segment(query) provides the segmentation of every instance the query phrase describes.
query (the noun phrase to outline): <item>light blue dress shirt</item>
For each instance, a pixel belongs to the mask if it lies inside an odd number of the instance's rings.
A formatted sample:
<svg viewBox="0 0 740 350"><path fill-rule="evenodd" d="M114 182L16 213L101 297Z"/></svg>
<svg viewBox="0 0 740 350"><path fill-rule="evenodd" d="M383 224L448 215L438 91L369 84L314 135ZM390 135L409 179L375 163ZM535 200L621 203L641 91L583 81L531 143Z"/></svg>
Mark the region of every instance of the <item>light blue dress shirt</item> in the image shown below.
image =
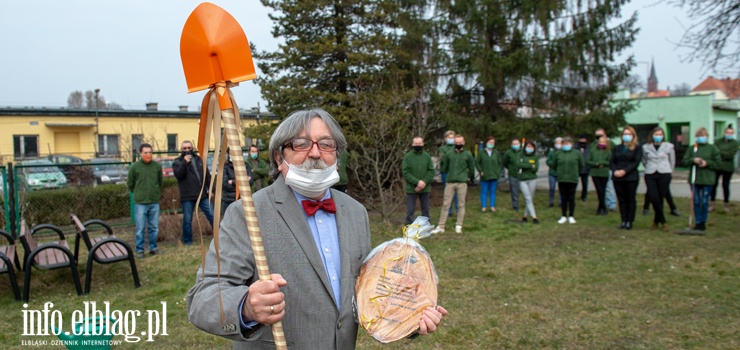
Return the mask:
<svg viewBox="0 0 740 350"><path fill-rule="evenodd" d="M335 214L327 212L323 210L318 210L314 215L309 217L303 210L302 212L310 229L325 268L326 273L334 295L337 308L340 308L341 296L340 290L341 262L341 258ZM253 321L245 322L241 313L246 298L246 294L239 307L240 319L242 330L247 330L251 329L259 323ZM293 192L299 204L302 208L301 202L305 200L314 201L294 191ZM325 195L321 200L331 198L331 191L327 190Z"/></svg>

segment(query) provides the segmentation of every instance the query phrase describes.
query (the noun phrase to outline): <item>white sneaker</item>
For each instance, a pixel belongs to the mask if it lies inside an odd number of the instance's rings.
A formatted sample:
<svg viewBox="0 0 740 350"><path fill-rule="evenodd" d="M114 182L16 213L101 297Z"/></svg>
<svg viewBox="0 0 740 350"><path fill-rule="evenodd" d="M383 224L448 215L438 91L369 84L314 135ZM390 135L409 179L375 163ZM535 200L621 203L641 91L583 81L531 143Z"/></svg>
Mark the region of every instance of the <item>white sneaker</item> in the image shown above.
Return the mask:
<svg viewBox="0 0 740 350"><path fill-rule="evenodd" d="M431 231L431 234L437 234L444 233L444 228L440 228L438 225L434 230Z"/></svg>
<svg viewBox="0 0 740 350"><path fill-rule="evenodd" d="M462 232L462 226L460 225L456 225L455 228L455 232L459 234L463 233Z"/></svg>
<svg viewBox="0 0 740 350"><path fill-rule="evenodd" d="M573 218L572 216L568 218L568 222L571 224L575 224L576 223L576 219L575 221L574 216Z"/></svg>
<svg viewBox="0 0 740 350"><path fill-rule="evenodd" d="M557 222L558 224L562 224L566 223L567 219L565 216L562 216Z"/></svg>

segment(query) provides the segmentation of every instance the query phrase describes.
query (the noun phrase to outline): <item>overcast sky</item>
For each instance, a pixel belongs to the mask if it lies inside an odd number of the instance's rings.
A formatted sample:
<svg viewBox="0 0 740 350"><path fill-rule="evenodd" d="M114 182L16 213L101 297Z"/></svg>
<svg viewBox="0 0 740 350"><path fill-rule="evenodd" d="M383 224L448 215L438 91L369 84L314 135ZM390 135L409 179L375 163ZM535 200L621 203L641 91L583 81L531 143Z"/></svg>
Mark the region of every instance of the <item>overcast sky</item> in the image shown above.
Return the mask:
<svg viewBox="0 0 740 350"><path fill-rule="evenodd" d="M186 0L168 1L135 0L117 1L47 0L2 0L0 6L0 106L65 107L70 91L99 89L108 102L115 102L127 109L144 109L147 102L159 102L159 110L176 110L179 105L188 105L191 110L197 110L204 92L188 94L179 54L180 35L187 17L201 1ZM654 58L660 88L673 87L685 82L693 87L706 77L699 63L681 63L681 57L686 53L675 46L688 22L685 11L664 4L652 5L658 0L634 0L623 12L625 17L635 11L639 12L638 26L642 28L631 51L639 62L647 62ZM268 17L268 10L257 0L212 0L218 5L230 12L241 24L249 40L261 50L276 50L278 41L270 35L272 23ZM256 107L258 102L266 109L258 86L250 81L232 89L241 108ZM648 68L647 64L641 63L632 71L645 79Z"/></svg>

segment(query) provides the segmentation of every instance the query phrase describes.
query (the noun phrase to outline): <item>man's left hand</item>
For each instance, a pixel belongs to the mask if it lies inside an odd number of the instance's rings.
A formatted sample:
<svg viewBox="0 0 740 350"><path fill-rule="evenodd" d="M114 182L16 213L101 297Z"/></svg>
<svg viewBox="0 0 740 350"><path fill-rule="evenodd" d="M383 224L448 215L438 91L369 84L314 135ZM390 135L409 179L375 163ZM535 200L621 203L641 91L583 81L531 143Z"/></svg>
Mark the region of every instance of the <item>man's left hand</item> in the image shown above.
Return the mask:
<svg viewBox="0 0 740 350"><path fill-rule="evenodd" d="M435 332L443 317L448 314L447 310L442 307L438 305L434 308L430 307L423 311L421 319L419 325L419 330L418 334L422 335L429 334Z"/></svg>

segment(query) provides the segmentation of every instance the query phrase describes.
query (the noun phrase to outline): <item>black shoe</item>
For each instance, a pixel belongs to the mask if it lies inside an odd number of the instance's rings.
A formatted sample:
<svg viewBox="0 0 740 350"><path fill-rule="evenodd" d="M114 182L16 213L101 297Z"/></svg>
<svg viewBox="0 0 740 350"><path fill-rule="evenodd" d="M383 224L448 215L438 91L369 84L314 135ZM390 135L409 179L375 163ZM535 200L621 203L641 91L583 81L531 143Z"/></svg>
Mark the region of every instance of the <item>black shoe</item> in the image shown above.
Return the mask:
<svg viewBox="0 0 740 350"><path fill-rule="evenodd" d="M583 197L581 198L582 202L586 202L587 200L587 198L585 197Z"/></svg>
<svg viewBox="0 0 740 350"><path fill-rule="evenodd" d="M643 215L645 216L649 215L649 209L643 209Z"/></svg>
<svg viewBox="0 0 740 350"><path fill-rule="evenodd" d="M527 222L528 221L527 217L523 217L522 220L523 222Z"/></svg>
<svg viewBox="0 0 740 350"><path fill-rule="evenodd" d="M554 207L554 204L553 203L549 203L548 207L550 208Z"/></svg>
<svg viewBox="0 0 740 350"><path fill-rule="evenodd" d="M539 224L540 223L538 219L536 218L534 219L533 220L534 225L535 224Z"/></svg>
<svg viewBox="0 0 740 350"><path fill-rule="evenodd" d="M159 255L162 253L158 250L151 250L149 253L149 255Z"/></svg>
<svg viewBox="0 0 740 350"><path fill-rule="evenodd" d="M673 210L671 210L670 215L677 217L680 217L680 213L675 209Z"/></svg>
<svg viewBox="0 0 740 350"><path fill-rule="evenodd" d="M632 222L626 222L625 230L626 228L626 230L630 230L634 227L633 226Z"/></svg>
<svg viewBox="0 0 740 350"><path fill-rule="evenodd" d="M619 228L620 229L625 229L627 225L627 223L626 222L622 222Z"/></svg>
<svg viewBox="0 0 740 350"><path fill-rule="evenodd" d="M706 229L705 223L697 223L694 228L694 230L703 231L707 230Z"/></svg>

